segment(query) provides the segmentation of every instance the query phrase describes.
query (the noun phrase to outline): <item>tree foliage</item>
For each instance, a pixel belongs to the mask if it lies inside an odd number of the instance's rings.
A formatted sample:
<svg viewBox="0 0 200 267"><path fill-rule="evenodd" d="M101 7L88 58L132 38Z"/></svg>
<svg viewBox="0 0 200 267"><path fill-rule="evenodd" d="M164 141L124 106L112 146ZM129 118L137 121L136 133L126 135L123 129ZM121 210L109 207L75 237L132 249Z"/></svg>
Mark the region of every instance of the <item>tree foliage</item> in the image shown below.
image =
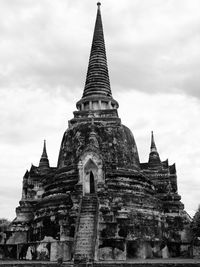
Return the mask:
<svg viewBox="0 0 200 267"><path fill-rule="evenodd" d="M195 214L193 218L193 220L191 226L193 234L194 239L198 239L196 238L200 237L200 204L198 208L198 209Z"/></svg>
<svg viewBox="0 0 200 267"><path fill-rule="evenodd" d="M10 223L10 221L4 218L0 218L0 233L1 233L7 230Z"/></svg>

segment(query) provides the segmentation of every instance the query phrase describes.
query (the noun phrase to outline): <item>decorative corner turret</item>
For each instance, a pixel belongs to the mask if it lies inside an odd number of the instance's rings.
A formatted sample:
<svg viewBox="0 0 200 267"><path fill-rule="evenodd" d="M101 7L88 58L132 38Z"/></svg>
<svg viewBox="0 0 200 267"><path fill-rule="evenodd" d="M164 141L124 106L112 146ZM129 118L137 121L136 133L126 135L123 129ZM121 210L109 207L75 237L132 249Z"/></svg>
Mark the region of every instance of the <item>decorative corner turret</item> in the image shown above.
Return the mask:
<svg viewBox="0 0 200 267"><path fill-rule="evenodd" d="M103 28L101 16L101 12L100 8L101 4L99 1L96 6L98 6L97 11L96 21L94 31L93 38L88 67L85 85L83 95L81 99L77 102L76 106L79 111L85 111L106 110L117 109L119 106L117 101L112 98L107 62L106 52L104 38Z"/></svg>
<svg viewBox="0 0 200 267"><path fill-rule="evenodd" d="M46 149L46 140L44 140L43 150L40 160L39 164L39 168L49 168L49 162Z"/></svg>
<svg viewBox="0 0 200 267"><path fill-rule="evenodd" d="M157 151L157 149L155 143L153 131L151 133L151 145L150 150L149 159L148 163L150 168L159 167L162 165L161 162L159 154Z"/></svg>
<svg viewBox="0 0 200 267"><path fill-rule="evenodd" d="M29 175L29 171L27 169L23 177L24 179L28 179Z"/></svg>

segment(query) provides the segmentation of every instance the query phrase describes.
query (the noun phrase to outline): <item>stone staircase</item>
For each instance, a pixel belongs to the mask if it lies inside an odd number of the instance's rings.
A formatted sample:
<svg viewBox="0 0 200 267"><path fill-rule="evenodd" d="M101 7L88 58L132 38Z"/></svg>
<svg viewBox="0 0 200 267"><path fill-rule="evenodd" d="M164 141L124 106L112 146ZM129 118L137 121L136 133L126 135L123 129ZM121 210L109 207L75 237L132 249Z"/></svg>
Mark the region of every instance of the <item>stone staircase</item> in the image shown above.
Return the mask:
<svg viewBox="0 0 200 267"><path fill-rule="evenodd" d="M79 222L77 229L78 228L76 235L75 243L74 258L74 263L87 262L92 262L94 259L95 248L97 228L98 207L98 203L97 196L94 194L86 194L82 199L82 203L80 211Z"/></svg>

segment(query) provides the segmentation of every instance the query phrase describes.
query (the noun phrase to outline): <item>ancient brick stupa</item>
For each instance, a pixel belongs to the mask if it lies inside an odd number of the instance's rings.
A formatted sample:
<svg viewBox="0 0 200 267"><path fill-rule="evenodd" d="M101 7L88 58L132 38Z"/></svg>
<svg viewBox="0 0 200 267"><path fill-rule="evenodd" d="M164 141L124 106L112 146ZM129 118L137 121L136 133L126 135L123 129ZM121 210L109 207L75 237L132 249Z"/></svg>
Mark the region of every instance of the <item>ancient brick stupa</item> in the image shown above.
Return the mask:
<svg viewBox="0 0 200 267"><path fill-rule="evenodd" d="M177 179L175 165L169 165L167 161L161 161L155 144L154 137L152 132L149 160L147 163L140 163L137 147L132 132L122 124L118 114L118 103L112 96L108 71L100 7L98 2L97 14L86 80L82 98L76 104L77 109L74 113L74 118L69 121L68 128L65 132L61 144L57 167L50 167L45 144L38 168L32 165L31 169L25 173L23 180L22 198L16 210L16 216L7 235L6 244L18 244L17 257L21 259L27 258L56 260L61 257L66 261L73 261L77 263L83 261L128 260L136 258L170 257L187 255L189 244L187 237L187 227L189 223L189 218L180 199L177 189Z"/></svg>

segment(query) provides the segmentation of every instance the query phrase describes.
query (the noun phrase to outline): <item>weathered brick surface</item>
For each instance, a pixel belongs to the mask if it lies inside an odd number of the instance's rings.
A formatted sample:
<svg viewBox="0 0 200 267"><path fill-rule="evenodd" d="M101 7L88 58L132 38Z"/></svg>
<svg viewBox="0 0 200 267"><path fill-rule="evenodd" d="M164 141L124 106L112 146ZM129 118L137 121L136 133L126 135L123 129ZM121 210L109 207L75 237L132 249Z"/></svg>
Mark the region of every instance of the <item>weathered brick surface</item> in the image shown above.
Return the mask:
<svg viewBox="0 0 200 267"><path fill-rule="evenodd" d="M132 132L122 124L117 112L118 104L112 97L108 73L100 9L100 4L98 4L97 18L83 97L77 103L77 109L74 113L74 118L69 121L69 127L65 132L61 143L57 167L50 167L45 147L38 167L32 166L30 170L25 173L23 180L22 198L16 211L17 217L13 222L4 242L18 244L20 239L18 235L21 231L27 240L20 252L16 251L22 259L32 257L26 250L31 243L38 244L48 240L48 249L53 242L66 242L68 249L66 253L69 261L79 255L81 259L99 260L106 261L133 260L137 258L164 258L182 256L190 256L192 249L189 237L189 229L190 219L185 211L177 190L177 179L175 165L169 165L167 161L161 161L153 139L148 163L140 163L136 144ZM87 203L85 199L87 194L94 194L98 205L90 199ZM45 253L32 251L34 257L41 260ZM116 264L98 263L94 266L116 266ZM9 249L2 257L13 257ZM120 266L135 266L132 264L116 263ZM50 255L50 249L46 253ZM165 266L163 262L159 266Z"/></svg>

